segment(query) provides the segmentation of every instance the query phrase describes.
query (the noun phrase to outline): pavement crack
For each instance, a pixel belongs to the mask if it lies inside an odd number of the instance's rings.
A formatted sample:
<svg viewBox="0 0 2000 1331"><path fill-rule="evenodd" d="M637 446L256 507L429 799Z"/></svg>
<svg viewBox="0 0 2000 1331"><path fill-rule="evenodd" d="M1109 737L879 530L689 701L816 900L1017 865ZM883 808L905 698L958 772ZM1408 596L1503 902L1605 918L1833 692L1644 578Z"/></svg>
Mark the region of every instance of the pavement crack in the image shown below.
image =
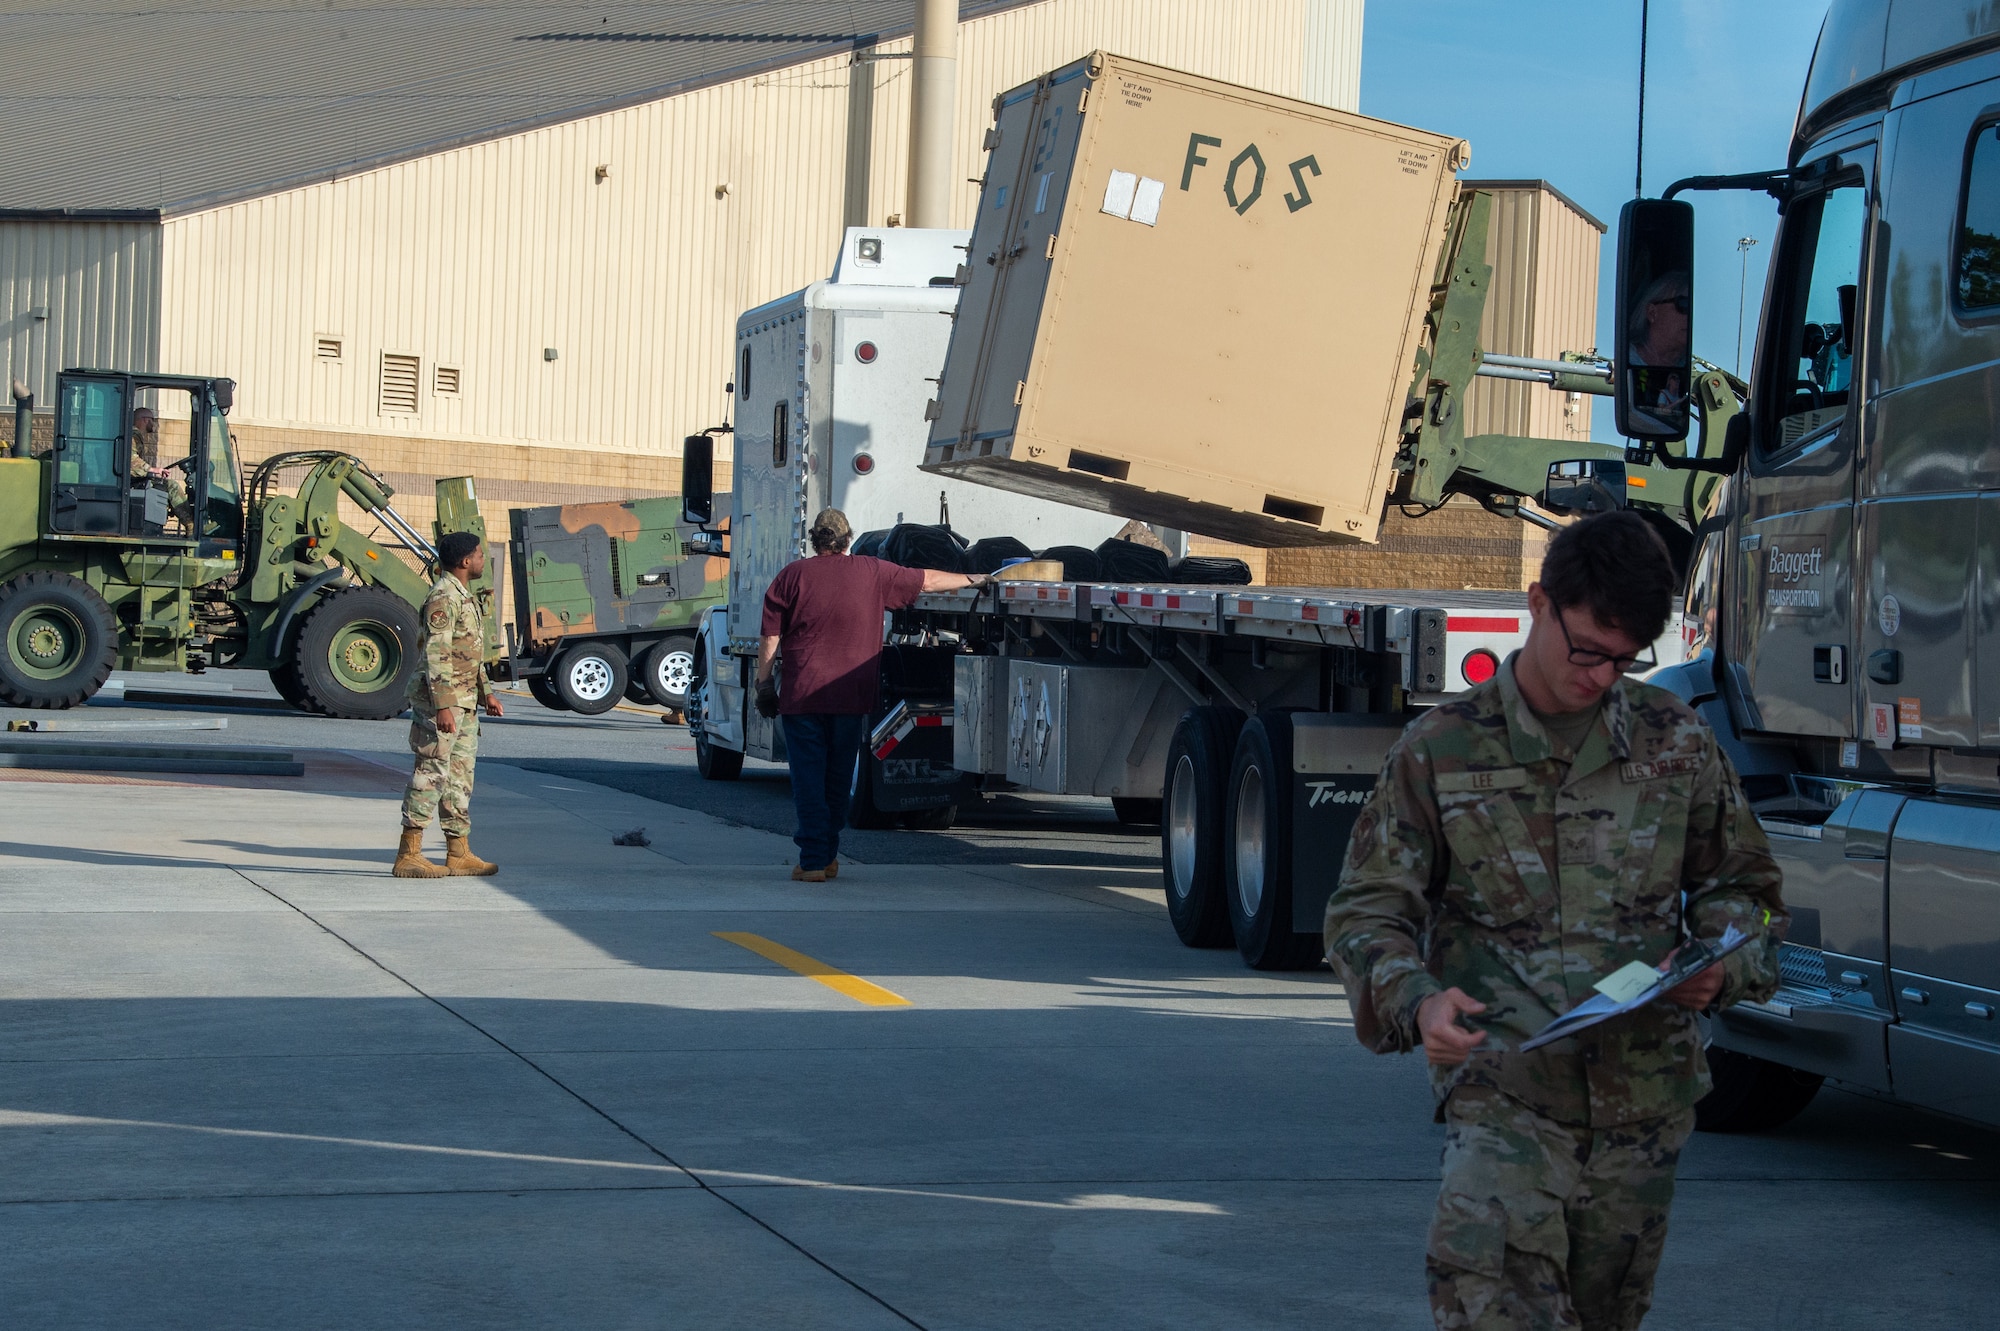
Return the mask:
<svg viewBox="0 0 2000 1331"><path fill-rule="evenodd" d="M378 970L486 1039L653 1156L685 1175L696 1187L907 1325L926 1331L924 1325L722 1191L535 1060L442 999L428 991L291 900L232 864L229 871L287 908Z"/></svg>

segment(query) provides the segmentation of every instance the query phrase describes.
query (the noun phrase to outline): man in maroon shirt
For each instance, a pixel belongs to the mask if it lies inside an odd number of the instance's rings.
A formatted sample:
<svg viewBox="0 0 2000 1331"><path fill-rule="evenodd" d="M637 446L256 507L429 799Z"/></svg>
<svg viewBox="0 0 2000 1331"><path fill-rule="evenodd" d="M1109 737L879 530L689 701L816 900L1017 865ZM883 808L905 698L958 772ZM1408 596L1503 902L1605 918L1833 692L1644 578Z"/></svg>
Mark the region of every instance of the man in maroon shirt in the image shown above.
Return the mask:
<svg viewBox="0 0 2000 1331"><path fill-rule="evenodd" d="M983 584L985 576L907 568L874 558L846 554L853 532L843 513L831 508L819 512L808 532L815 557L792 562L774 578L764 600L757 677L757 704L761 715L782 718L798 824L795 836L801 859L791 876L796 881L821 882L838 875L838 835L847 818L853 774L869 714L878 702L884 611L911 605L919 594ZM785 686L780 700L773 677L774 661L782 654Z"/></svg>

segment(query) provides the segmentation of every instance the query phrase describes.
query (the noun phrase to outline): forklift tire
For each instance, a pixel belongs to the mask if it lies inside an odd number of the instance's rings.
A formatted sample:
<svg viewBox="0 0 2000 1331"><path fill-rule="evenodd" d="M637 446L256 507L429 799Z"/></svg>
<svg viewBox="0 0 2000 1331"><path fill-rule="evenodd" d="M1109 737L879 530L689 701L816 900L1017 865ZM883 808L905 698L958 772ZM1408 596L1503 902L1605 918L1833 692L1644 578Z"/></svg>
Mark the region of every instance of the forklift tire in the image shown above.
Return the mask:
<svg viewBox="0 0 2000 1331"><path fill-rule="evenodd" d="M1143 827L1158 827L1162 821L1163 800L1138 797L1112 797L1111 802L1115 816L1121 825Z"/></svg>
<svg viewBox="0 0 2000 1331"><path fill-rule="evenodd" d="M274 687L283 699L296 708L311 710L294 664L286 663L269 669L268 674Z"/></svg>
<svg viewBox="0 0 2000 1331"><path fill-rule="evenodd" d="M694 683L695 643L691 636L677 635L665 639L653 646L644 656L642 673L644 686L652 701L671 710L686 711Z"/></svg>
<svg viewBox="0 0 2000 1331"><path fill-rule="evenodd" d="M406 709L409 680L418 667L416 608L392 592L376 586L351 586L327 594L305 617L297 636L292 664L308 708L337 718L381 720L394 717Z"/></svg>
<svg viewBox="0 0 2000 1331"><path fill-rule="evenodd" d="M881 811L876 807L873 791L873 757L865 749L857 755L851 787L847 826L860 830L886 830L898 826L900 815Z"/></svg>
<svg viewBox="0 0 2000 1331"><path fill-rule="evenodd" d="M713 781L734 781L740 778L745 756L739 751L723 749L710 744L703 735L694 735L697 768L702 778Z"/></svg>
<svg viewBox="0 0 2000 1331"><path fill-rule="evenodd" d="M1812 1102L1825 1078L1735 1051L1711 1046L1706 1051L1713 1087L1695 1106L1697 1130L1716 1133L1746 1133L1770 1131L1790 1122Z"/></svg>
<svg viewBox="0 0 2000 1331"><path fill-rule="evenodd" d="M0 585L0 700L15 706L42 709L68 708L85 702L101 688L117 661L118 635L116 620L103 598L84 581L61 571L38 571L22 574Z"/></svg>
<svg viewBox="0 0 2000 1331"><path fill-rule="evenodd" d="M557 711L569 711L568 705L563 699L548 676L544 674L527 677L525 682L530 695L539 703L546 708Z"/></svg>
<svg viewBox="0 0 2000 1331"><path fill-rule="evenodd" d="M567 649L555 662L551 672L556 691L571 710L583 715L598 715L612 710L623 698L629 677L629 667L624 653L612 644L600 642L586 642Z"/></svg>
<svg viewBox="0 0 2000 1331"><path fill-rule="evenodd" d="M1222 948L1232 944L1222 860L1226 828L1225 805L1230 762L1244 717L1232 709L1204 705L1187 711L1178 723L1167 752L1161 850L1168 914L1178 937L1187 947Z"/></svg>
<svg viewBox="0 0 2000 1331"><path fill-rule="evenodd" d="M1292 742L1291 715L1281 712L1251 718L1240 733L1230 774L1224 864L1231 929L1242 957L1254 970L1304 970L1318 964L1324 951L1320 935L1294 933L1291 872Z"/></svg>

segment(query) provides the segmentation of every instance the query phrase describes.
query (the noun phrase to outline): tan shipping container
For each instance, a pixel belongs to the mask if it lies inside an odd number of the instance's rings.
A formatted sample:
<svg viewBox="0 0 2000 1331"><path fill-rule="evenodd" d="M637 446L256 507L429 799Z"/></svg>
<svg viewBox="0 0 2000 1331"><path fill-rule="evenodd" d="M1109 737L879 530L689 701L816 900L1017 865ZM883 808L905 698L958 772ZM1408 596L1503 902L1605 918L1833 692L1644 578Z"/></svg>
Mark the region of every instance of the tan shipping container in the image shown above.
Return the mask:
<svg viewBox="0 0 2000 1331"><path fill-rule="evenodd" d="M925 469L1207 535L1271 547L1375 540L1457 171L1469 154L1465 142L1098 52L997 98L986 180L962 279L966 283L936 404Z"/></svg>

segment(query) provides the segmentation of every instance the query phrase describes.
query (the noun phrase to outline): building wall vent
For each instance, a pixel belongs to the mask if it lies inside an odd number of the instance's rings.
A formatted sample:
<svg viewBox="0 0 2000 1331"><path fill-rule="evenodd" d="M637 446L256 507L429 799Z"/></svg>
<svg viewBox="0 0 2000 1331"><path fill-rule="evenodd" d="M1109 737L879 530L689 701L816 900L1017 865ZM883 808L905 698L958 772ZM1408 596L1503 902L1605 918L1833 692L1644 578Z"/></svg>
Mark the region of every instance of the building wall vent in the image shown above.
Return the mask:
<svg viewBox="0 0 2000 1331"><path fill-rule="evenodd" d="M339 337L321 336L316 339L315 353L318 360L340 361L343 357L343 343Z"/></svg>
<svg viewBox="0 0 2000 1331"><path fill-rule="evenodd" d="M434 370L434 389L437 394L457 396L460 392L461 384L461 373L459 367L437 366Z"/></svg>
<svg viewBox="0 0 2000 1331"><path fill-rule="evenodd" d="M382 414L416 414L418 410L420 375L419 357L384 353L381 358L379 409Z"/></svg>

